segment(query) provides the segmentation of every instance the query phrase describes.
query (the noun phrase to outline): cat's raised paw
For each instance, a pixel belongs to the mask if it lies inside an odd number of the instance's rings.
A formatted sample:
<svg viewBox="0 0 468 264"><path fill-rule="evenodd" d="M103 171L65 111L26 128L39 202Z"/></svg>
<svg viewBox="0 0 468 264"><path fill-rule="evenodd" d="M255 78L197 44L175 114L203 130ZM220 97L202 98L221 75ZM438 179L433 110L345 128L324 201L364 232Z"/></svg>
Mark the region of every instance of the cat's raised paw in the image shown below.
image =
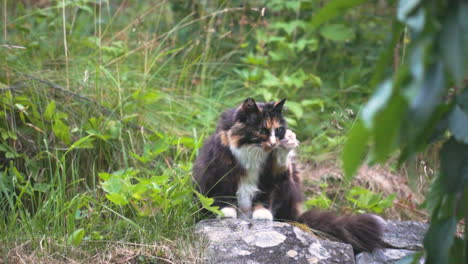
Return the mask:
<svg viewBox="0 0 468 264"><path fill-rule="evenodd" d="M253 211L252 219L261 220L268 220L272 221L273 220L273 216L270 210L269 210L265 208L260 208Z"/></svg>
<svg viewBox="0 0 468 264"><path fill-rule="evenodd" d="M291 130L288 129L285 134L285 138L280 141L280 146L287 149L293 149L299 146L299 142L296 138L296 134Z"/></svg>
<svg viewBox="0 0 468 264"><path fill-rule="evenodd" d="M224 214L220 217L223 218L235 218L233 219L237 218L237 212L235 208L229 207L225 207L221 209L221 212Z"/></svg>

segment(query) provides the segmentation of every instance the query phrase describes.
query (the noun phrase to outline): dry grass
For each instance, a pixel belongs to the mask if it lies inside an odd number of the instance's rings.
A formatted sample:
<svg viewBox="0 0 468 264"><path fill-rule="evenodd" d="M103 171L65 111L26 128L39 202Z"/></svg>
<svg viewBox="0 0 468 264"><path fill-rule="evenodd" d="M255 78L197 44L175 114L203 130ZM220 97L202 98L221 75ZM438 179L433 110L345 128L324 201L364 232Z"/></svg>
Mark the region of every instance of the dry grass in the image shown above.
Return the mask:
<svg viewBox="0 0 468 264"><path fill-rule="evenodd" d="M163 242L156 242L153 244L143 244L115 241L99 241L84 243L86 250L66 245L66 244L61 245L55 244L45 246L46 241L40 241L38 245L31 241L27 241L21 244L16 245L7 251L6 259L0 259L0 264L7 263L21 264L38 263L67 263L71 264L80 263L111 264L136 263L166 263L170 264L175 263L205 263L204 254L207 243L201 240L192 242L184 241L172 241L166 240Z"/></svg>
<svg viewBox="0 0 468 264"><path fill-rule="evenodd" d="M428 179L432 177L432 171L423 164L418 170L420 174L414 189L410 187L408 180L408 169L405 168L395 171L388 165L362 166L352 181L351 186L362 186L374 192L383 194L385 196L396 194L396 198L393 206L385 211L383 217L390 219L401 220L406 220L425 221L429 218L427 212L421 209L418 209L420 204L424 201L424 193L428 185ZM303 164L301 170L306 192L315 193L319 191L318 183L325 182L328 184L327 193L338 196L343 193L343 174L341 168L334 162L322 162L314 165L308 164ZM426 172L431 174L421 175Z"/></svg>

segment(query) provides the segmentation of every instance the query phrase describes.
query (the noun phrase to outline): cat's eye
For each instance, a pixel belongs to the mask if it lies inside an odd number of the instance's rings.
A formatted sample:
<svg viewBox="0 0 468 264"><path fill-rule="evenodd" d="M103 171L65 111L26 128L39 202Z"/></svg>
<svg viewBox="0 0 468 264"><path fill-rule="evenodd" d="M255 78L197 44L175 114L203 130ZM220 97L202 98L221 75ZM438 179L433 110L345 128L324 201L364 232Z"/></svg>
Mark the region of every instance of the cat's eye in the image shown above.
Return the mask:
<svg viewBox="0 0 468 264"><path fill-rule="evenodd" d="M257 131L261 134L266 135L268 134L268 130L265 128L261 128Z"/></svg>
<svg viewBox="0 0 468 264"><path fill-rule="evenodd" d="M284 136L285 132L285 128L283 127L279 127L275 129L275 132L276 136L282 138Z"/></svg>

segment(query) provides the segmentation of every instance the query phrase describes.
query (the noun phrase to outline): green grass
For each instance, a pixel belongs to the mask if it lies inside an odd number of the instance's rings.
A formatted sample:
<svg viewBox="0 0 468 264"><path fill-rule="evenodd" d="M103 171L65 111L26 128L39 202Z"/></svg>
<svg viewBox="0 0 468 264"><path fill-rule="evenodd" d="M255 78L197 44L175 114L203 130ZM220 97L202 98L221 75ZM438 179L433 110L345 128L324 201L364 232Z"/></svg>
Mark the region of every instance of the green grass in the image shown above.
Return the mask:
<svg viewBox="0 0 468 264"><path fill-rule="evenodd" d="M211 133L220 112L228 107L233 107L249 95L265 101L270 97L289 97L292 125L304 142L302 152L307 159L334 159L343 141L346 128L350 127L355 114L349 114L348 107L356 112L369 91L367 70L375 59L376 50L364 62L355 50L366 51L382 38L379 29L358 19L359 12L350 15L355 27L369 32L357 43L332 43L313 31L302 35L320 39L320 48L315 52L295 50L288 60L259 65L248 62L249 55L261 57L264 52L260 47L263 40L257 36L264 29L263 18L258 10L239 8L235 1L215 1L207 5L193 5L194 1L118 1L51 1L50 5L40 8L15 1L2 0L4 9L0 53L0 226L0 254L7 257L8 252L24 252L47 262L69 259L88 260L98 253L101 257L108 253L118 255L119 247L144 256L152 255L177 261L187 260L195 262L201 257L198 248L202 243L190 232L200 216L200 204L192 191L191 165L203 140ZM268 70L279 76L277 83L266 85L252 77L252 73ZM296 86L285 86L297 69L304 69L309 77L292 81ZM284 16L272 16L267 19L280 21L295 18L295 13L285 9ZM296 43L294 37L288 36L278 47ZM151 254L138 251L136 244L148 246ZM137 185L151 178L154 184ZM381 18L373 18L379 23L384 23ZM244 16L248 24L240 23ZM324 81L318 81L317 72ZM277 29L278 36L285 33Z"/></svg>
<svg viewBox="0 0 468 264"><path fill-rule="evenodd" d="M44 9L38 9L4 1L7 6L8 24L2 42L24 48L2 48L0 57L4 58L0 80L4 89L19 82L22 86L7 92L2 90L1 111L0 202L0 241L5 247L1 253L6 257L8 249L27 242L29 253L41 249L38 255L57 252L63 256L82 259L100 252L113 242L162 245L177 248L180 243L199 243L191 231L199 216L200 206L191 189L191 164L203 139L211 129L220 110L243 97L238 91L242 83L234 81L225 61L212 59L221 42L210 40L210 33L202 30L202 26L210 24L215 15L197 17L193 15L183 16L172 12L171 4L163 1L157 7L146 4L125 7L105 2L100 5L66 1L67 7L63 9L60 1ZM98 174L132 169L136 170L134 175L127 175L129 184L153 177L164 178L154 190L146 185L141 193L126 193L118 188L115 192L129 195L130 203L119 205L106 198L105 192L99 183ZM183 39L179 36L185 30L197 30L200 34L197 38ZM171 256L165 251L160 253L162 257L179 258L187 249ZM132 195L143 196L136 200ZM42 82L46 80L58 85Z"/></svg>

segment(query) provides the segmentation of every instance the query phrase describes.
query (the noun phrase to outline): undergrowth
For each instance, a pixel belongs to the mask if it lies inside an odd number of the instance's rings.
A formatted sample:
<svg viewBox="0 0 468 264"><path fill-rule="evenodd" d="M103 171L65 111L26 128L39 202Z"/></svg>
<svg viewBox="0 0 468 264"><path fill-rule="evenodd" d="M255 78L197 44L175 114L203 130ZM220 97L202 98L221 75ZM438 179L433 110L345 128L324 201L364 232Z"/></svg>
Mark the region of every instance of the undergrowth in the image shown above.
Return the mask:
<svg viewBox="0 0 468 264"><path fill-rule="evenodd" d="M102 0L12 1L2 0L3 20L0 62L0 244L7 245L0 252L7 259L19 251L33 252L32 256L57 255L44 261L49 262L70 259L105 261L103 252L118 255L119 250L146 257L145 253L131 248L138 245L148 245L153 256L180 261L198 262L202 258L194 248L203 243L191 233L203 207L215 211L210 205L211 201L195 192L191 182L191 166L203 141L212 132L220 111L236 105L249 95L261 101L288 97L288 123L303 141L301 155L303 159L320 161L335 158L344 140L345 130L351 126L361 104L370 92L370 70L379 51L375 47L386 41L386 17L392 8L370 4L334 19L321 28L311 26L310 18L327 1L180 1L106 1ZM388 205L365 204L357 209L385 209ZM360 195L379 200L379 196L358 189Z"/></svg>

